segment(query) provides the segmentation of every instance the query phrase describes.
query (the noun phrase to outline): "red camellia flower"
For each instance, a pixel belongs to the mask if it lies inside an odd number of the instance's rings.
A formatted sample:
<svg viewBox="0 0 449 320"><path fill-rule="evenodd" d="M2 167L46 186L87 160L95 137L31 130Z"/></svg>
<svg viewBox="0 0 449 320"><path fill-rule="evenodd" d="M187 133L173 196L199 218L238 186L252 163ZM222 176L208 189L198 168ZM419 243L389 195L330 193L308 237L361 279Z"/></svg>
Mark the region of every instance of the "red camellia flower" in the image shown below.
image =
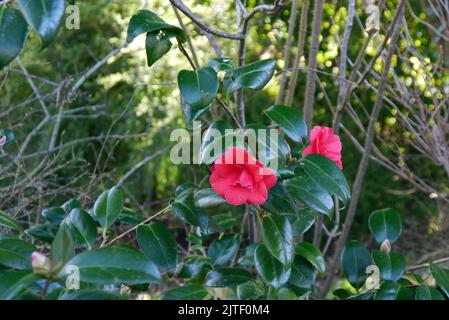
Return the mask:
<svg viewBox="0 0 449 320"><path fill-rule="evenodd" d="M232 205L253 204L261 205L265 203L268 197L268 191L276 184L277 180L275 173L272 169L265 167L244 149L237 147L233 147L229 149L219 158L215 162L211 167L211 171L210 182L213 189L216 193L223 197L225 201Z"/></svg>
<svg viewBox="0 0 449 320"><path fill-rule="evenodd" d="M303 155L305 156L309 154L316 153L321 154L329 158L335 162L340 169L344 168L343 167L341 159L341 155L342 147L340 139L338 135L334 134L332 128L321 126L314 126L311 132L310 139L310 145L304 150Z"/></svg>

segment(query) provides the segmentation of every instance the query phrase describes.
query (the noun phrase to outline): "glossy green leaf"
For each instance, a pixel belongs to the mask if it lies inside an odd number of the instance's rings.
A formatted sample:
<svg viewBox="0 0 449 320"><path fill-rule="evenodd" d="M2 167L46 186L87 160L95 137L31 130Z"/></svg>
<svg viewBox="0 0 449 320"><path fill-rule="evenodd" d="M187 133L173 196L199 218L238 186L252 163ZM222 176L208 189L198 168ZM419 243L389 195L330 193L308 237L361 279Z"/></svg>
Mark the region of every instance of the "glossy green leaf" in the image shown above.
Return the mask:
<svg viewBox="0 0 449 320"><path fill-rule="evenodd" d="M0 9L0 70L7 65L17 57L22 49L25 43L27 35L27 24L20 11L12 8L2 7Z"/></svg>
<svg viewBox="0 0 449 320"><path fill-rule="evenodd" d="M208 234L214 232L216 228L211 224L207 215L204 210L196 206L194 202L193 192L188 191L181 194L171 205L172 210L174 211L177 217L190 224L196 226L200 227L203 233Z"/></svg>
<svg viewBox="0 0 449 320"><path fill-rule="evenodd" d="M296 210L295 204L293 199L291 195L287 191L285 186L281 182L277 182L275 186L270 189L268 193L268 197L267 201L263 204L263 208L273 213L278 214L295 214Z"/></svg>
<svg viewBox="0 0 449 320"><path fill-rule="evenodd" d="M20 292L28 287L40 278L31 271L10 271L6 272L0 273L0 300L11 300L15 298Z"/></svg>
<svg viewBox="0 0 449 320"><path fill-rule="evenodd" d="M26 234L33 238L47 243L51 243L56 235L58 228L54 225L50 223L43 223L45 224L41 224L35 225L25 231L25 235Z"/></svg>
<svg viewBox="0 0 449 320"><path fill-rule="evenodd" d="M61 267L75 255L75 244L71 233L69 227L65 224L61 224L57 233L52 243L51 250L51 258L54 265Z"/></svg>
<svg viewBox="0 0 449 320"><path fill-rule="evenodd" d="M281 263L287 266L293 261L294 251L293 236L291 226L289 220L284 216L267 215L263 218L262 225L262 238L267 250Z"/></svg>
<svg viewBox="0 0 449 320"><path fill-rule="evenodd" d="M19 239L2 239L0 242L0 264L11 268L18 269L31 269L31 254L37 250L34 246L27 242Z"/></svg>
<svg viewBox="0 0 449 320"><path fill-rule="evenodd" d="M419 286L416 290L415 296L415 300L445 300L444 296L441 292L434 288L426 286Z"/></svg>
<svg viewBox="0 0 449 320"><path fill-rule="evenodd" d="M291 179L287 181L287 190L296 200L300 201L310 208L318 212L323 213L329 216L332 212L334 207L334 203L332 197L315 183L312 179L306 176L302 176Z"/></svg>
<svg viewBox="0 0 449 320"><path fill-rule="evenodd" d="M83 282L99 284L117 284L115 285L126 284L130 285L135 284L153 283L161 281L161 276L155 264L150 259L134 249L124 245L116 245L114 246L101 248L79 254L69 261L61 272L61 275L69 274L69 266L78 266L80 273L80 280Z"/></svg>
<svg viewBox="0 0 449 320"><path fill-rule="evenodd" d="M331 160L325 156L318 154L310 154L300 159L300 165L308 176L319 186L329 193L338 197L341 201L346 202L351 198L349 186L345 178L341 169Z"/></svg>
<svg viewBox="0 0 449 320"><path fill-rule="evenodd" d="M125 297L110 292L94 289L85 289L81 290L65 291L57 300L98 300L102 301L113 300L126 300Z"/></svg>
<svg viewBox="0 0 449 320"><path fill-rule="evenodd" d="M185 258L178 268L177 272L177 276L181 278L194 278L199 276L203 276L212 268L212 264L210 258L202 256L197 256L193 255Z"/></svg>
<svg viewBox="0 0 449 320"><path fill-rule="evenodd" d="M170 39L170 35L163 33L158 34L154 33L147 33L146 42L146 46L147 62L148 66L151 66L168 52L169 52L172 46Z"/></svg>
<svg viewBox="0 0 449 320"><path fill-rule="evenodd" d="M254 257L256 269L264 281L269 284L277 288L278 288L285 284L288 280L290 276L291 269L285 266L280 262L273 257L268 250L264 245L260 245L255 249Z"/></svg>
<svg viewBox="0 0 449 320"><path fill-rule="evenodd" d="M232 59L226 58L215 58L217 59L213 59L208 62L208 66L213 68L217 73L221 71L228 72L232 72L234 68L234 62Z"/></svg>
<svg viewBox="0 0 449 320"><path fill-rule="evenodd" d="M290 147L285 140L278 133L274 134L270 128L260 123L246 125L245 135L248 137L247 141L248 147L254 155L257 154L257 159L266 166L270 166L270 163L276 163L276 165L284 163L288 159L290 152Z"/></svg>
<svg viewBox="0 0 449 320"><path fill-rule="evenodd" d="M50 208L42 210L42 215L44 219L56 226L59 226L68 214L63 208L55 207L54 208Z"/></svg>
<svg viewBox="0 0 449 320"><path fill-rule="evenodd" d="M296 256L292 265L290 277L288 280L289 284L290 284L296 287L302 288L306 288L306 289L311 287L315 281L315 272L312 265L304 258L300 256Z"/></svg>
<svg viewBox="0 0 449 320"><path fill-rule="evenodd" d="M78 208L74 208L70 213L66 219L64 220L70 231L76 244L83 246L91 250L93 244L97 237L97 226L93 218L85 211Z"/></svg>
<svg viewBox="0 0 449 320"><path fill-rule="evenodd" d="M124 207L126 208L123 208L117 219L121 222L132 225L136 225L144 221L145 218L140 214L131 209Z"/></svg>
<svg viewBox="0 0 449 320"><path fill-rule="evenodd" d="M396 241L399 237L402 230L402 226L400 216L398 212L393 209L385 209L381 210L377 210L371 213L368 221L369 225L369 228L375 239L379 243L383 243L387 239L392 243Z"/></svg>
<svg viewBox="0 0 449 320"><path fill-rule="evenodd" d="M252 280L252 276L247 270L239 268L219 268L209 271L205 280L205 285L211 287L224 287L235 286L248 281Z"/></svg>
<svg viewBox="0 0 449 320"><path fill-rule="evenodd" d="M190 285L186 285L181 287L177 287L166 292L162 299L163 300L203 300L211 296L203 285L197 284L192 284Z"/></svg>
<svg viewBox="0 0 449 320"><path fill-rule="evenodd" d="M225 265L233 259L237 253L239 248L240 242L240 234L227 234L222 237L217 239L208 247L207 254L211 259L212 263L215 265Z"/></svg>
<svg viewBox="0 0 449 320"><path fill-rule="evenodd" d="M295 250L297 254L301 256L310 262L318 271L322 273L325 272L325 261L323 256L319 249L316 247L311 243L304 241L302 242L296 246Z"/></svg>
<svg viewBox="0 0 449 320"><path fill-rule="evenodd" d="M5 212L0 210L0 227L8 228L10 229L17 230L21 230L21 227L17 221Z"/></svg>
<svg viewBox="0 0 449 320"><path fill-rule="evenodd" d="M69 200L62 205L61 208L63 208L66 212L68 214L74 209L81 209L81 204L78 200L74 199L70 199L72 200Z"/></svg>
<svg viewBox="0 0 449 320"><path fill-rule="evenodd" d="M406 265L405 258L400 254L393 252L389 253L378 251L373 251L372 255L374 263L378 266L381 274L381 277L385 280L398 281L406 271Z"/></svg>
<svg viewBox="0 0 449 320"><path fill-rule="evenodd" d="M400 286L395 282L393 281L384 281L380 286L380 287L376 293L375 292L374 299L377 300L396 300Z"/></svg>
<svg viewBox="0 0 449 320"><path fill-rule="evenodd" d="M39 35L42 41L44 47L47 47L53 40L57 34L65 12L65 7L64 0L17 0L18 5L27 22Z"/></svg>
<svg viewBox="0 0 449 320"><path fill-rule="evenodd" d="M256 90L260 90L263 89L273 76L275 70L276 64L275 59L268 59L251 63L244 66L238 68L234 70L233 75L233 80L228 89L228 93L230 93L243 88L248 88Z"/></svg>
<svg viewBox="0 0 449 320"><path fill-rule="evenodd" d="M213 163L216 159L224 153L229 146L233 145L234 138L236 137L236 133L232 126L227 122L223 120L218 120L220 121L213 122L206 131L203 136L203 140L201 148L200 158L202 163L209 164Z"/></svg>
<svg viewBox="0 0 449 320"><path fill-rule="evenodd" d="M157 221L150 224L139 226L137 230L137 239L139 246L147 257L151 259L157 266L164 270L170 271L176 269L177 259L177 244L174 235L165 227L163 223Z"/></svg>
<svg viewBox="0 0 449 320"><path fill-rule="evenodd" d="M212 106L212 103L208 106L204 108L200 109L196 109L194 108L183 100L182 103L182 108L186 127L190 130L194 129L193 128L192 123L203 115L207 113Z"/></svg>
<svg viewBox="0 0 449 320"><path fill-rule="evenodd" d="M369 251L367 248L357 241L349 241L346 245L342 253L341 259L342 269L345 276L352 285L358 286L364 282L367 276L366 269L371 263L371 256Z"/></svg>
<svg viewBox="0 0 449 320"><path fill-rule="evenodd" d="M196 110L205 108L210 105L217 95L218 89L218 81L217 74L213 68L207 67L193 71L183 70L178 73L178 84L181 95L184 101Z"/></svg>
<svg viewBox="0 0 449 320"><path fill-rule="evenodd" d="M310 229L314 223L317 216L317 213L316 213L312 210L306 207L299 209L297 214L293 215L289 215L288 217L291 223L293 235L298 236L302 235Z"/></svg>
<svg viewBox="0 0 449 320"><path fill-rule="evenodd" d="M194 197L195 203L196 206L202 208L211 208L216 207L224 203L225 203L225 201L221 196L214 192L215 191L211 188L205 188L207 189L202 189L197 192Z"/></svg>
<svg viewBox="0 0 449 320"><path fill-rule="evenodd" d="M236 290L238 299L241 300L256 300L261 298L264 294L263 286L259 283L257 283L253 281L250 281L239 285Z"/></svg>
<svg viewBox="0 0 449 320"><path fill-rule="evenodd" d="M430 263L430 268L432 275L435 279L436 283L440 289L444 292L447 298L449 298L449 270L438 266L436 264Z"/></svg>
<svg viewBox="0 0 449 320"><path fill-rule="evenodd" d="M116 220L122 211L124 202L123 195L121 190L115 187L110 189L103 192L95 202L93 211L95 216L97 220L103 228L109 228Z"/></svg>
<svg viewBox="0 0 449 320"><path fill-rule="evenodd" d="M300 143L306 139L307 135L307 128L304 120L302 116L294 109L290 107L283 105L273 105L265 111L265 114L281 128L289 138L298 143Z"/></svg>
<svg viewBox="0 0 449 320"><path fill-rule="evenodd" d="M185 35L183 30L175 26L167 24L164 20L154 13L148 10L140 10L135 14L133 15L130 21L127 32L127 41L128 43L132 42L135 38L141 34L146 33L159 34L159 32L163 32L169 34L171 34L177 37L179 41L184 42L185 40Z"/></svg>

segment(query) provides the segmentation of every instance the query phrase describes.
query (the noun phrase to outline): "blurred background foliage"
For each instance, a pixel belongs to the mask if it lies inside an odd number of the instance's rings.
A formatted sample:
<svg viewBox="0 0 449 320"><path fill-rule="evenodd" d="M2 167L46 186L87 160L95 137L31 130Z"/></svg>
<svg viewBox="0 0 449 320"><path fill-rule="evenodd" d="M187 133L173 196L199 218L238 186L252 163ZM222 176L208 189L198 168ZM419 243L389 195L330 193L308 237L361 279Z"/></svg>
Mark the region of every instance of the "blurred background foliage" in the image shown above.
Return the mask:
<svg viewBox="0 0 449 320"><path fill-rule="evenodd" d="M65 107L73 110L87 106L97 106L85 116L63 119L59 140L68 141L103 135L112 132L132 136L125 139L108 139L104 145L101 141L88 141L71 146L54 155L62 165L48 177L48 184L31 187L12 200L0 204L0 209L12 211L18 217L29 216L31 224L32 212L39 212L43 206L59 205L68 198L77 197L88 203L103 190L113 185L131 168L145 158L173 144L169 139L171 130L185 126L180 106L179 93L175 83L178 70L189 68L179 50L172 50L152 67L147 68L143 35L110 60L83 84L82 93ZM39 39L33 33L20 57L29 73L40 77L39 85L42 93L55 89L43 80L59 83L68 79L77 79L82 73L124 42L129 18L140 8L152 10L174 25L179 23L168 1L160 0L100 0L94 1L78 0L81 14L80 30L61 30L56 41L47 49L41 51ZM367 232L368 214L379 208L392 207L401 212L405 226L400 245L407 251L413 261L445 239L444 232L447 228L447 205L416 189L408 182L375 163L371 162L361 195L352 236L362 238ZM124 184L127 205L147 214L161 206L171 198L177 185L187 182L209 184L201 179L208 168L172 165L167 151L135 172ZM318 62L320 80L316 92L314 123L330 126L333 116L331 107L337 104L339 40L347 16L346 1L327 1L325 5ZM20 107L32 94L31 89L16 63L0 74L0 125L14 130L17 139L10 150L19 149L24 137L38 125L40 118L33 115L39 107L38 101ZM383 140L382 151L387 155L394 145L399 145L415 173L448 192L447 175L442 169L409 147L407 140L409 134L398 124L395 113L384 107L377 128ZM289 6L274 16L257 16L253 21L248 39L247 62L262 58L276 57L279 71L283 66L283 51L287 34ZM186 4L196 13L217 29L236 32L236 13L234 1L186 0ZM278 91L279 73L263 92L246 94L247 122L268 122L261 111L273 104ZM440 44L423 24L408 15L409 32L420 55L431 61L442 59L437 48ZM184 16L183 21L192 38L198 60L203 67L215 55L206 37ZM344 170L350 182L354 179L360 156L351 142L342 133ZM357 13L362 21L356 21L350 41L348 56L354 61L364 41L360 23L366 19L362 0L357 2ZM403 76L411 86L411 72L422 84L422 90L426 90L425 66L417 59L409 59L413 69L397 65L398 61L393 59L398 78ZM369 109L375 101L376 92L360 87L359 101L353 98L352 105L366 122L360 105L364 105ZM302 108L305 88L305 71L301 70L292 107ZM237 43L230 40L217 39L226 57L236 58ZM431 80L444 96L448 83L447 69ZM30 151L37 151L49 140L51 128L30 147ZM368 55L373 57L383 38L382 31L370 44ZM344 116L343 122L356 138L363 139L356 126ZM408 1L424 20L426 12L420 1ZM394 15L386 9L381 19L386 26ZM11 183L12 176L6 176L0 183L0 187ZM397 1L386 1L387 8L395 8ZM377 59L374 70L382 70L382 61ZM12 112L4 112L7 106L16 106ZM255 4L256 0L248 0L248 8ZM6 165L7 159L3 157L1 166ZM400 46L406 46L402 38Z"/></svg>

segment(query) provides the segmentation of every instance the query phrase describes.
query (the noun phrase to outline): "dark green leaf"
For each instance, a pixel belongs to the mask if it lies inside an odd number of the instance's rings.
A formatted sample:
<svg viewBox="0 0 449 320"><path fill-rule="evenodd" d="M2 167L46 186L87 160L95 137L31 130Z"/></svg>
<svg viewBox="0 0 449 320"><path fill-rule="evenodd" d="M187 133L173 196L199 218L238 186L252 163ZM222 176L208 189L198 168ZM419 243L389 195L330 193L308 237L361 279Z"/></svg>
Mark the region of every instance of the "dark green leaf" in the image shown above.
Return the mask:
<svg viewBox="0 0 449 320"><path fill-rule="evenodd" d="M118 285L123 284L140 284L157 282L161 282L161 276L155 264L148 258L143 255L139 252L127 246L121 245L101 248L79 254L69 261L61 272L61 275L69 274L67 268L70 266L78 266L80 273L80 280L83 282L99 284L114 284Z"/></svg>
<svg viewBox="0 0 449 320"><path fill-rule="evenodd" d="M162 32L176 36L181 42L185 42L185 35L183 30L177 27L168 24L157 15L151 11L145 10L140 10L135 14L133 15L130 21L127 32L127 42L129 43L133 41L136 37L143 33L152 33L157 35L160 32Z"/></svg>
<svg viewBox="0 0 449 320"><path fill-rule="evenodd" d="M178 277L183 278L194 278L199 276L203 276L211 269L212 265L210 259L206 257L200 256L187 256L184 260L180 265L176 273Z"/></svg>
<svg viewBox="0 0 449 320"><path fill-rule="evenodd" d="M162 300L203 300L211 296L203 285L197 284L187 285L182 287L178 287L170 290L166 292Z"/></svg>
<svg viewBox="0 0 449 320"><path fill-rule="evenodd" d="M233 80L229 87L227 91L230 93L243 88L248 88L256 90L261 90L270 80L273 76L275 70L276 64L275 59L268 59L254 62L238 68L234 70L233 76Z"/></svg>
<svg viewBox="0 0 449 320"><path fill-rule="evenodd" d="M396 300L399 289L399 285L393 281L384 281L381 285L377 292L375 294L374 299L377 300Z"/></svg>
<svg viewBox="0 0 449 320"><path fill-rule="evenodd" d="M66 212L63 208L55 207L56 208L51 208L45 209L42 211L42 215L44 219L56 226L59 226L68 214L70 212Z"/></svg>
<svg viewBox="0 0 449 320"><path fill-rule="evenodd" d="M25 233L31 237L36 239L47 243L51 243L56 235L58 228L54 225L50 223L44 223L46 224L42 224L36 225L26 230L25 229Z"/></svg>
<svg viewBox="0 0 449 320"><path fill-rule="evenodd" d="M430 268L432 275L435 279L436 283L445 294L448 299L449 297L449 270L440 267L435 264L431 263Z"/></svg>
<svg viewBox="0 0 449 320"><path fill-rule="evenodd" d="M165 55L171 49L172 45L170 38L170 34L160 33L161 34L151 33L147 33L146 42L146 46L147 62L148 66L152 66L155 62Z"/></svg>
<svg viewBox="0 0 449 320"><path fill-rule="evenodd" d="M176 240L172 233L160 222L157 221L150 224L139 226L137 230L137 240L140 247L146 256L150 258L157 266L164 270L170 271L176 269L177 257L177 247Z"/></svg>
<svg viewBox="0 0 449 320"><path fill-rule="evenodd" d="M214 192L212 188L205 188L207 189L202 189L197 192L194 197L195 203L197 207L204 208L211 208L216 207L224 203L225 203L225 201L221 196Z"/></svg>
<svg viewBox="0 0 449 320"><path fill-rule="evenodd" d="M20 11L12 8L2 7L0 9L0 70L12 61L18 56L24 45L27 35L27 24Z"/></svg>
<svg viewBox="0 0 449 320"><path fill-rule="evenodd" d="M43 46L46 47L50 44L57 34L65 12L65 7L64 0L17 0L18 5L23 15L28 23L39 35L42 40Z"/></svg>
<svg viewBox="0 0 449 320"><path fill-rule="evenodd" d="M402 228L401 220L398 212L393 209L384 209L372 212L370 216L368 221L370 230L373 235L378 243L383 243L387 239L392 243L396 241L399 238Z"/></svg>
<svg viewBox="0 0 449 320"><path fill-rule="evenodd" d="M398 281L402 276L405 272L406 266L405 258L400 254L393 252L389 253L378 251L374 251L372 254L373 260L379 268L381 275L381 277L385 280Z"/></svg>
<svg viewBox="0 0 449 320"><path fill-rule="evenodd" d="M0 227L3 227L15 230L21 230L21 227L17 221L5 212L0 210Z"/></svg>
<svg viewBox="0 0 449 320"><path fill-rule="evenodd" d="M278 288L285 284L288 280L290 276L291 269L285 266L280 262L273 257L264 245L259 245L255 251L254 257L256 269L264 281L269 284L277 288Z"/></svg>
<svg viewBox="0 0 449 320"><path fill-rule="evenodd" d="M445 300L445 299L442 293L436 289L431 287L425 286L419 286L416 290L415 300Z"/></svg>
<svg viewBox="0 0 449 320"><path fill-rule="evenodd" d="M228 147L232 144L236 136L236 132L231 125L227 122L223 120L218 120L220 121L213 122L206 131L203 136L203 140L201 148L201 162L206 164L210 164L214 162L219 156L223 154Z"/></svg>
<svg viewBox="0 0 449 320"><path fill-rule="evenodd" d="M127 208L123 208L122 212L120 214L117 219L121 222L128 224L135 225L141 223L143 220L144 222L144 217L131 209Z"/></svg>
<svg viewBox="0 0 449 320"><path fill-rule="evenodd" d="M304 258L310 262L319 272L323 273L325 270L325 262L324 258L319 249L309 242L304 241L297 245L295 249L296 253Z"/></svg>
<svg viewBox="0 0 449 320"><path fill-rule="evenodd" d="M325 156L318 154L310 154L300 160L300 164L308 176L319 186L331 194L336 196L345 203L351 198L349 186L345 178L341 169L331 160Z"/></svg>
<svg viewBox="0 0 449 320"><path fill-rule="evenodd" d="M244 133L248 141L247 141L249 149L253 151L253 154L256 154L259 161L266 166L270 166L270 163L274 163L277 165L286 161L290 153L290 147L284 139L277 134L273 134L273 130L262 124L257 123L247 125Z"/></svg>
<svg viewBox="0 0 449 320"><path fill-rule="evenodd" d="M183 100L182 102L184 119L185 121L186 127L191 130L193 127L192 125L193 121L194 121L198 119L209 110L212 105L212 103L208 106L204 108L200 109L195 109Z"/></svg>
<svg viewBox="0 0 449 320"><path fill-rule="evenodd" d="M31 269L31 254L37 250L34 246L27 242L19 239L2 239L0 242L0 265L2 265L17 269Z"/></svg>
<svg viewBox="0 0 449 320"><path fill-rule="evenodd" d="M81 209L76 208L73 209L65 220L65 222L70 230L74 240L76 244L81 245L91 250L93 244L97 237L97 226L93 218L85 211Z"/></svg>
<svg viewBox="0 0 449 320"><path fill-rule="evenodd" d="M303 288L310 288L315 281L315 272L312 265L305 259L300 256L296 256L292 265L291 273L288 282L292 285L296 287Z"/></svg>
<svg viewBox="0 0 449 320"><path fill-rule="evenodd" d="M264 294L264 289L262 285L253 281L250 281L245 283L241 284L237 287L237 296L239 300L256 300L261 298Z"/></svg>
<svg viewBox="0 0 449 320"><path fill-rule="evenodd" d="M232 59L226 58L215 58L217 59L213 59L208 62L208 66L213 68L217 73L221 71L230 72L232 72L234 68L234 62Z"/></svg>
<svg viewBox="0 0 449 320"><path fill-rule="evenodd" d="M334 207L334 203L332 197L315 183L312 179L306 176L302 176L291 179L287 181L287 189L292 196L296 199L302 202L307 206L315 211L329 215L331 214Z"/></svg>
<svg viewBox="0 0 449 320"><path fill-rule="evenodd" d="M192 190L182 193L171 205L171 207L177 216L184 221L192 225L197 226L201 228L203 233L207 234L211 233L215 231L215 227L212 226L206 213L204 210L195 206L194 201Z"/></svg>
<svg viewBox="0 0 449 320"><path fill-rule="evenodd" d="M231 261L234 258L238 251L240 243L240 234L229 234L215 240L209 247L207 253L208 257L210 257L214 265L224 265Z"/></svg>
<svg viewBox="0 0 449 320"><path fill-rule="evenodd" d="M66 212L68 214L74 209L81 209L81 204L78 200L74 199L73 199L66 202L61 206Z"/></svg>
<svg viewBox="0 0 449 320"><path fill-rule="evenodd" d="M121 190L115 187L111 188L111 189L104 191L96 201L94 207L93 211L95 216L97 220L103 228L109 228L115 221L118 217L121 212L122 212L124 200L123 199L123 195Z"/></svg>
<svg viewBox="0 0 449 320"><path fill-rule="evenodd" d="M293 235L298 236L302 235L309 230L314 223L317 216L317 214L312 210L306 207L299 209L297 214L295 215L289 215L288 217L291 222Z"/></svg>
<svg viewBox="0 0 449 320"><path fill-rule="evenodd" d="M262 236L263 242L270 253L272 255L279 261L283 264L287 266L293 261L294 251L293 236L291 226L289 220L284 216L277 216L272 215L263 217L262 228Z"/></svg>
<svg viewBox="0 0 449 320"><path fill-rule="evenodd" d="M296 211L295 204L291 195L287 191L285 187L281 182L277 182L275 186L269 190L268 195L268 200L264 203L263 208L273 213L280 214L284 213L287 214L294 214Z"/></svg>
<svg viewBox="0 0 449 320"><path fill-rule="evenodd" d="M211 287L224 287L235 286L248 281L252 280L252 276L247 270L239 268L218 268L208 272L205 281L205 285Z"/></svg>
<svg viewBox="0 0 449 320"><path fill-rule="evenodd" d="M75 246L69 227L65 224L61 224L57 233L52 243L51 250L51 258L54 265L61 267L75 255Z"/></svg>
<svg viewBox="0 0 449 320"><path fill-rule="evenodd" d="M287 136L294 141L299 143L305 140L307 136L307 128L304 120L302 116L294 109L290 107L283 105L273 105L265 111L265 114L273 121L278 124L280 128L284 131Z"/></svg>
<svg viewBox="0 0 449 320"><path fill-rule="evenodd" d="M349 241L346 245L342 253L341 259L342 269L345 276L352 285L358 286L363 283L367 276L366 269L371 263L371 256L369 250L364 246L360 243L356 241Z"/></svg>
<svg viewBox="0 0 449 320"><path fill-rule="evenodd" d="M183 70L178 73L178 84L183 100L194 109L196 110L205 108L210 105L216 96L218 91L218 81L217 74L214 69L210 67L208 67L193 71Z"/></svg>
<svg viewBox="0 0 449 320"><path fill-rule="evenodd" d="M40 278L31 271L10 271L6 272L0 273L0 300L11 300L15 298L20 292L28 287Z"/></svg>

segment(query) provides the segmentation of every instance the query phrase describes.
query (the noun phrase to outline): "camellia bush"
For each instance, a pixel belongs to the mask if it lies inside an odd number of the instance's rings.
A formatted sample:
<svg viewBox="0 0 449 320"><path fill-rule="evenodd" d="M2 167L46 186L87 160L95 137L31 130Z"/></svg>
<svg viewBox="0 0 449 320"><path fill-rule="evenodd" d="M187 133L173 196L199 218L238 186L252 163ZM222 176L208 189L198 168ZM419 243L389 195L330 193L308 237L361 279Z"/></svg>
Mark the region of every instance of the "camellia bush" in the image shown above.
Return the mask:
<svg viewBox="0 0 449 320"><path fill-rule="evenodd" d="M104 191L91 207L83 207L77 199L43 210L39 215L38 224L31 225L14 219L5 212L0 212L0 299L189 299L312 299L317 297L318 279L328 272L322 251L307 240L316 221L334 221L336 209L343 212L351 198L351 191L343 170L341 141L331 128L315 125L309 132L302 116L295 107L279 104L267 105L263 116L271 123L268 127L261 123L246 124L243 120L245 110L231 105L246 90L261 91L275 75L276 63L274 59L260 59L238 67L231 58L217 58L202 66L196 66L185 47L187 36L182 28L168 24L154 12L141 9L130 19L127 38L128 44L141 35L146 35L147 66L151 66L176 45L191 65L191 70L179 70L177 81L186 127L191 133L175 152L194 149L195 122L214 113L214 121L200 130L201 142L198 153L189 153L187 159L204 170L204 179L209 182L207 189L191 182L178 186L169 205L146 219L125 205L124 196L118 185ZM394 243L401 234L402 226L399 215L393 208L373 211L369 219L369 227L377 247L372 251L357 241L348 241L341 255L342 277L325 296L330 299L443 299L449 298L449 271L434 264L424 265L437 281L432 287L413 269L408 268L404 256L394 250ZM1 6L0 11L0 67L6 67L19 53L30 29L38 33L44 46L50 45L59 28L44 28L49 25L59 26L64 10L64 1L17 1L17 6ZM0 148L6 149L15 136L9 129L0 130ZM164 218L170 214L185 227L186 232L180 234ZM267 133L251 141L247 133L249 129Z"/></svg>

